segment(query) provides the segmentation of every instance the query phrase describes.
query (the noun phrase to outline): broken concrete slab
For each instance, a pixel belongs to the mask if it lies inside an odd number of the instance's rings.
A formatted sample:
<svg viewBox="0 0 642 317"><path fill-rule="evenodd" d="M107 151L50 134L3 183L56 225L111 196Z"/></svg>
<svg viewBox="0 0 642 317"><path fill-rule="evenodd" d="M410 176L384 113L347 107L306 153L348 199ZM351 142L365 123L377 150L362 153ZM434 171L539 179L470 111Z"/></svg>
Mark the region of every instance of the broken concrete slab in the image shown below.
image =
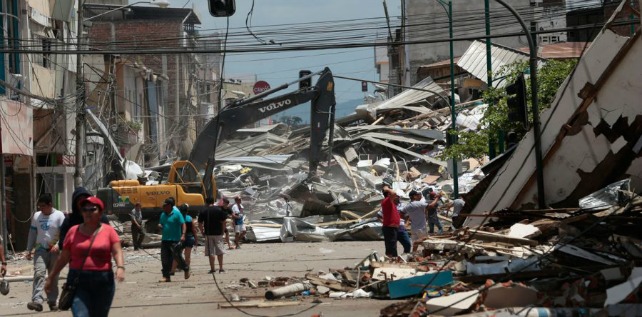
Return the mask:
<svg viewBox="0 0 642 317"><path fill-rule="evenodd" d="M473 304L477 301L480 293L479 290L473 290L469 291L461 292L440 297L430 299L425 303L429 314L433 315L452 316L460 312L470 309Z"/></svg>
<svg viewBox="0 0 642 317"><path fill-rule="evenodd" d="M499 283L492 286L486 290L486 294L483 302L486 307L494 309L512 307L527 307L536 305L538 300L538 291L532 287L528 287L519 283Z"/></svg>
<svg viewBox="0 0 642 317"><path fill-rule="evenodd" d="M628 297L633 293L638 291L640 286L642 283L642 267L635 267L626 281L622 283L612 287L606 290L607 298L604 303L604 307L621 303Z"/></svg>

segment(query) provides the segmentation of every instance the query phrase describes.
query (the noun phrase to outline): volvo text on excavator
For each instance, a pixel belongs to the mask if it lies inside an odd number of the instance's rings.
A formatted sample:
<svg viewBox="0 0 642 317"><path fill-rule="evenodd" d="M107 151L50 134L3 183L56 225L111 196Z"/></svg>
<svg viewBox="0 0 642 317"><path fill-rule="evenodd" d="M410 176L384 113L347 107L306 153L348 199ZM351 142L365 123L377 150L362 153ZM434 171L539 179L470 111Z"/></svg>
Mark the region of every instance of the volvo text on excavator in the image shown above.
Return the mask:
<svg viewBox="0 0 642 317"><path fill-rule="evenodd" d="M319 163L322 159L322 146L328 129L334 127L335 100L333 75L328 67L321 71L305 75L294 81L264 92L247 99L237 101L222 109L214 118L209 121L197 137L188 160L174 162L167 172L161 172L160 184L154 185L144 185L135 180L117 180L110 182L110 186L98 190L97 196L103 200L107 211L125 220L137 201L141 203L144 217L148 219L159 217L163 200L169 197L174 197L177 205L188 203L191 210L196 212L205 207L205 197L216 197L216 186L213 175L216 148L219 143L229 137L231 133L250 124L309 101L311 102L310 121L309 177L315 176ZM286 89L295 84L299 84L299 89L276 97L265 99L276 92ZM308 84L313 76L319 76L314 86ZM330 131L328 143L331 149L333 131Z"/></svg>

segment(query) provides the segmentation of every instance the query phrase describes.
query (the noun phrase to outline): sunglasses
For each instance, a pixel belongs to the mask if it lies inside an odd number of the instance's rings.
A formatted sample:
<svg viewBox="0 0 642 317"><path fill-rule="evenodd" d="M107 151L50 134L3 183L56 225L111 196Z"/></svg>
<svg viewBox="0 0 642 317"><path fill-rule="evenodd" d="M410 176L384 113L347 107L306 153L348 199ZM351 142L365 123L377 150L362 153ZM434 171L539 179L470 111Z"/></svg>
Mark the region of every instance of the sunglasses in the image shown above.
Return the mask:
<svg viewBox="0 0 642 317"><path fill-rule="evenodd" d="M93 206L94 207L86 207L82 208L82 211L85 212L93 212L97 210L97 207Z"/></svg>

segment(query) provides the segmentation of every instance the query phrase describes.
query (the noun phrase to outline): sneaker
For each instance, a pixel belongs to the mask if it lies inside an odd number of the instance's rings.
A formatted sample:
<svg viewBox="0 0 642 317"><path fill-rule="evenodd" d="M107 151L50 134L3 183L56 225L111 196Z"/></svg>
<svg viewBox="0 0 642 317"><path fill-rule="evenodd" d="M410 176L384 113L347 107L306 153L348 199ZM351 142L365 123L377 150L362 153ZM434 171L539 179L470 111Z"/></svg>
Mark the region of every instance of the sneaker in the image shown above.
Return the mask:
<svg viewBox="0 0 642 317"><path fill-rule="evenodd" d="M225 273L227 272L223 269L221 269L220 268L219 273L223 274L221 273Z"/></svg>
<svg viewBox="0 0 642 317"><path fill-rule="evenodd" d="M50 311L58 311L59 309L55 302L52 302L48 303L48 304Z"/></svg>
<svg viewBox="0 0 642 317"><path fill-rule="evenodd" d="M171 282L171 279L168 277L164 277L157 282L162 283Z"/></svg>
<svg viewBox="0 0 642 317"><path fill-rule="evenodd" d="M217 271L212 269L210 270L209 270L208 274L213 274Z"/></svg>
<svg viewBox="0 0 642 317"><path fill-rule="evenodd" d="M184 277L185 279L189 279L189 278L191 275L189 268L188 270L187 268L184 272Z"/></svg>
<svg viewBox="0 0 642 317"><path fill-rule="evenodd" d="M27 304L27 308L30 310L34 310L38 312L42 311L43 309L43 307L41 303L34 302L30 302Z"/></svg>

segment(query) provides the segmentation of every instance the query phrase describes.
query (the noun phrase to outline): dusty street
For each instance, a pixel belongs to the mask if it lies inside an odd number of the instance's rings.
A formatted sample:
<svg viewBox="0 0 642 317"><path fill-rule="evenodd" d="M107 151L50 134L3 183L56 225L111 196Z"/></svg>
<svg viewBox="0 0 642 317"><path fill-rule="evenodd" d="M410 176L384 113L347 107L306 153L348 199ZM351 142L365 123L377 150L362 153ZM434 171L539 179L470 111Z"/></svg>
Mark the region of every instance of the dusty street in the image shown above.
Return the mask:
<svg viewBox="0 0 642 317"><path fill-rule="evenodd" d="M266 277L294 277L303 278L306 273L339 269L347 266L352 267L373 251L383 252L383 241L367 242L350 242L292 243L278 243L244 244L241 249L229 251L225 258L225 268L227 272L223 274L215 274L216 282L209 272L209 265L207 259L203 254L203 246L199 247L192 260L193 277L184 281L182 272L178 272L170 284L162 284L157 282L161 276L160 249L145 249L146 252L127 250L125 254L127 273L125 282L117 284L117 290L110 316L152 316L156 317L184 315L189 316L210 316L221 313L225 316L244 316L248 313L254 316L280 316L292 314L299 316L310 316L321 313L325 316L379 316L379 310L396 301L369 299L348 299L338 300L320 297L321 303L313 303L314 297L297 297L301 300L299 305L263 308L243 308L243 312L230 308L219 308L219 304L226 304L223 295L230 296L234 294L249 300L263 300L267 288L263 287L252 289L245 287L235 288L241 278L248 278L257 282ZM70 312L51 313L47 311L35 314L26 308L31 292L31 281L27 282L12 282L9 296L0 296L0 316L71 316ZM27 260L10 261L10 272L22 267L22 275L31 275L31 264ZM288 302L296 302L295 297L279 301ZM67 276L64 270L62 275Z"/></svg>

